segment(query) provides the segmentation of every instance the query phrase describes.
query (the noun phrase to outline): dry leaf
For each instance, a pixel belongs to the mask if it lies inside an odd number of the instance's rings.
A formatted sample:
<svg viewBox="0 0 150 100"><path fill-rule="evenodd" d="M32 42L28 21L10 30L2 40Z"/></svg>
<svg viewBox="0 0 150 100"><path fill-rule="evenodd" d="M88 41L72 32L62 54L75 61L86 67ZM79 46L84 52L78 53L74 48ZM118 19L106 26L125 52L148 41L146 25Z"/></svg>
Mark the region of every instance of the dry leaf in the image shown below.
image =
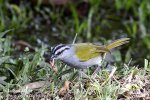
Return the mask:
<svg viewBox="0 0 150 100"><path fill-rule="evenodd" d="M14 48L15 46L18 50L23 51L24 51L27 46L29 49L29 51L35 51L34 47L32 46L27 42L22 40L17 40L19 41L14 42Z"/></svg>
<svg viewBox="0 0 150 100"><path fill-rule="evenodd" d="M70 1L68 0L49 0L52 5L64 5L68 3Z"/></svg>
<svg viewBox="0 0 150 100"><path fill-rule="evenodd" d="M59 94L60 96L64 96L69 90L71 82L69 81L65 81L64 86L60 89Z"/></svg>
<svg viewBox="0 0 150 100"><path fill-rule="evenodd" d="M49 81L39 81L37 82L29 83L23 86L22 88L28 88L29 90L33 90L39 88L40 88L46 85L49 85ZM17 89L19 90L15 90L14 93L20 93L21 91L21 89Z"/></svg>
<svg viewBox="0 0 150 100"><path fill-rule="evenodd" d="M69 0L41 0L40 4L41 3L43 5L51 5L49 4L54 5L59 5L57 6L61 5L65 5L69 2L71 1ZM32 0L32 3L35 4L39 1L36 0Z"/></svg>

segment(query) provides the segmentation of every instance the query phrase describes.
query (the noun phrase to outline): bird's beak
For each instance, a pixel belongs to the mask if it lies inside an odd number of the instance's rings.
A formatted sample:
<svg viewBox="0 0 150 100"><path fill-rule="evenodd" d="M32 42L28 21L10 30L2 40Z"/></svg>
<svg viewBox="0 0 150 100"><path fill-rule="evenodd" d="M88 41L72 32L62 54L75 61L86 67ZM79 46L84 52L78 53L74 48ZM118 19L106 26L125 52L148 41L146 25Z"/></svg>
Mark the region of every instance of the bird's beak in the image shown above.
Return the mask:
<svg viewBox="0 0 150 100"><path fill-rule="evenodd" d="M50 66L55 73L59 72L58 71L57 68L54 63L55 63L54 60L56 59L52 59L50 61L49 60Z"/></svg>
<svg viewBox="0 0 150 100"><path fill-rule="evenodd" d="M54 59L55 58L51 57L52 56L46 53L43 54L45 55L43 55L45 59L46 62L50 63L51 66L54 67Z"/></svg>
<svg viewBox="0 0 150 100"><path fill-rule="evenodd" d="M55 64L53 63L55 63L54 60L55 59L50 60L49 62L52 67L54 67Z"/></svg>

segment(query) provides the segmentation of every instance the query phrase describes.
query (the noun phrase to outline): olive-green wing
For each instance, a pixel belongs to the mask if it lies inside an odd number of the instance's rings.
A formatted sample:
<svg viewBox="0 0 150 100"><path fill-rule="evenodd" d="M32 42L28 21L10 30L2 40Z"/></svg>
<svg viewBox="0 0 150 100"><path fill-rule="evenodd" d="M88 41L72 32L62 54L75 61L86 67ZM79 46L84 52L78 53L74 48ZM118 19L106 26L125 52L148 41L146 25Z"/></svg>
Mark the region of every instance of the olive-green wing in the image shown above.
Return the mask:
<svg viewBox="0 0 150 100"><path fill-rule="evenodd" d="M109 52L109 50L103 46L97 45L90 43L80 43L76 44L72 44L74 45L76 50L75 51L75 52L77 56L80 60L81 61L86 61L90 59L101 55L107 52Z"/></svg>

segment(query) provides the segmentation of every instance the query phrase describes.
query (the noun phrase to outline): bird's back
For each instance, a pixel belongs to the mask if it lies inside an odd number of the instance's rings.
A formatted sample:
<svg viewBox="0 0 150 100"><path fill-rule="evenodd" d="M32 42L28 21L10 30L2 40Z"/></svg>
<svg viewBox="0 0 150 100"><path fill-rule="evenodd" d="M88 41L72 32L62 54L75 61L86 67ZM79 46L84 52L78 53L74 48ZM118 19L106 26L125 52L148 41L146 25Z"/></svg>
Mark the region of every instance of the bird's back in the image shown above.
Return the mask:
<svg viewBox="0 0 150 100"><path fill-rule="evenodd" d="M77 44L73 44L74 47L75 45L75 51L76 55L80 60L81 61L86 61L90 59L94 58L98 56L100 56L109 51L106 47L94 44L90 43L79 43Z"/></svg>

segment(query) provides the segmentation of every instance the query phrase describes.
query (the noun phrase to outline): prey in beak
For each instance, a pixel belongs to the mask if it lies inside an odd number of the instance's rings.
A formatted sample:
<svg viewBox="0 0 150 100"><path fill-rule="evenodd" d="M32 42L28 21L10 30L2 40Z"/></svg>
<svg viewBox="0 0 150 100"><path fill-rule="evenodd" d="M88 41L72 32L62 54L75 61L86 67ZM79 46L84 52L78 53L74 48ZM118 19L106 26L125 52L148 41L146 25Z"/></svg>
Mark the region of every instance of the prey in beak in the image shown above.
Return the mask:
<svg viewBox="0 0 150 100"><path fill-rule="evenodd" d="M57 73L58 71L56 66L55 65L55 60L53 59L49 61L49 63L54 72Z"/></svg>
<svg viewBox="0 0 150 100"><path fill-rule="evenodd" d="M55 63L54 59L51 59L49 62L52 67L56 66L55 65Z"/></svg>

